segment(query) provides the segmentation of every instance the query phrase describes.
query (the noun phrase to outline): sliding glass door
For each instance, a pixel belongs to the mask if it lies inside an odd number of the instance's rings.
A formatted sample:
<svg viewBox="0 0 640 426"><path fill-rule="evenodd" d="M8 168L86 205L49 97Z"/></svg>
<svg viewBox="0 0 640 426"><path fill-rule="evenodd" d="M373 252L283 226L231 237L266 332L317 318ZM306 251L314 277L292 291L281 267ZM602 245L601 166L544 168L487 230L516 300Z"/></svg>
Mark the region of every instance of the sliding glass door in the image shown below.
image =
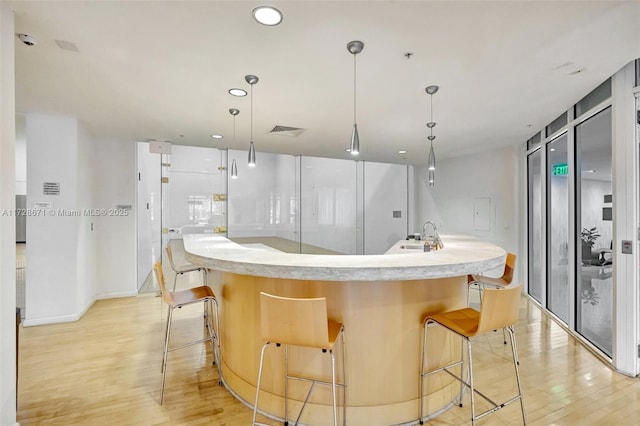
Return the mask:
<svg viewBox="0 0 640 426"><path fill-rule="evenodd" d="M576 218L578 223L577 250L580 254L576 262L576 330L608 355L612 356L613 336L613 323L612 319L613 307L613 228L612 224L614 199L612 192L612 127L611 106L575 126L576 180L578 195L576 202Z"/></svg>
<svg viewBox="0 0 640 426"><path fill-rule="evenodd" d="M541 267L542 251L542 193L541 164L542 150L538 149L529 155L527 160L528 186L528 288L529 294L539 302L542 301L543 277L543 272Z"/></svg>
<svg viewBox="0 0 640 426"><path fill-rule="evenodd" d="M547 307L563 321L568 324L570 307L569 298L569 264L568 260L569 238L569 186L568 182L569 174L567 147L567 137L566 133L547 144L546 149L547 160L546 165L547 173L546 177L547 215Z"/></svg>

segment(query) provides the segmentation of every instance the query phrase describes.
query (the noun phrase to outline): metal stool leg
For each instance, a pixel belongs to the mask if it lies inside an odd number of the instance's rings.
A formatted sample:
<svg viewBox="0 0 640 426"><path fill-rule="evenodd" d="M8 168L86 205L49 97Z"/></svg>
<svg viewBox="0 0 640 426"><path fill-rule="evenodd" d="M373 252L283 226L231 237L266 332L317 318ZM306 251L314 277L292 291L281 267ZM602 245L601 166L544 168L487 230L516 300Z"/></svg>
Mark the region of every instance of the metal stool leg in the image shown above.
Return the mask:
<svg viewBox="0 0 640 426"><path fill-rule="evenodd" d="M423 404L424 400L423 393L424 393L423 388L425 356L425 352L427 335L427 322L424 323L423 338L421 353L420 377L419 390L419 405L420 403L419 412L419 421L422 426L423 422L423 416L424 418L423 409Z"/></svg>
<svg viewBox="0 0 640 426"><path fill-rule="evenodd" d="M173 290L171 291L175 292L176 291L177 277L180 274L177 272L175 272L174 277L173 286Z"/></svg>
<svg viewBox="0 0 640 426"><path fill-rule="evenodd" d="M346 346L345 342L344 327L341 332L342 344L342 352L343 374L343 426L346 426L346 395L347 389L346 382L347 384L346 375Z"/></svg>
<svg viewBox="0 0 640 426"><path fill-rule="evenodd" d="M284 360L285 372L284 395L284 426L288 426L288 383L289 379L288 370L288 345L284 345Z"/></svg>
<svg viewBox="0 0 640 426"><path fill-rule="evenodd" d="M520 381L519 372L519 361L515 337L515 333L512 327L509 327L508 330L510 337L514 362L514 365L519 396L523 420L523 424L526 425L526 420L523 402L521 385Z"/></svg>
<svg viewBox="0 0 640 426"><path fill-rule="evenodd" d="M334 350L330 350L331 361L332 367L332 392L333 410L334 426L338 426L337 419L337 414L336 391L336 383L335 360L335 355L333 351Z"/></svg>
<svg viewBox="0 0 640 426"><path fill-rule="evenodd" d="M271 342L268 342L263 345L261 352L259 368L258 377L256 388L256 394L253 413L252 425L256 425L256 421L258 406L260 388L264 356L265 350Z"/></svg>
<svg viewBox="0 0 640 426"><path fill-rule="evenodd" d="M475 411L475 405L474 384L473 377L472 354L472 347L470 339L464 338L467 342L468 354L468 368L469 380L470 394L471 402L472 426L475 426L476 422Z"/></svg>
<svg viewBox="0 0 640 426"><path fill-rule="evenodd" d="M170 335L170 327L172 319L173 307L170 306L169 309L167 324L167 330L166 335L164 352L162 366L162 376L161 393L160 398L161 396L160 404L162 405L163 403L164 389L166 372L167 368L167 361L169 345Z"/></svg>

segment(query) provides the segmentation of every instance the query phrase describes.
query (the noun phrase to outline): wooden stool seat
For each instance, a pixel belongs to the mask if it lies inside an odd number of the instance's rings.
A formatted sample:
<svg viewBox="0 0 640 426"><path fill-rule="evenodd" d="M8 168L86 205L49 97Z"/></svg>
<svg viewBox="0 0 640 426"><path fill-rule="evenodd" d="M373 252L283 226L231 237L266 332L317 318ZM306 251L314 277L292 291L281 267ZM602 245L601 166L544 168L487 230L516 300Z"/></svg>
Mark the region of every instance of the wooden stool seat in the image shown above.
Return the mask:
<svg viewBox="0 0 640 426"><path fill-rule="evenodd" d="M205 298L215 298L213 291L210 287L206 286L200 286L194 288L172 292L171 295L172 298L176 307L179 307L193 303L201 302Z"/></svg>
<svg viewBox="0 0 640 426"><path fill-rule="evenodd" d="M470 286L475 284L479 286L481 291L484 286L489 285L495 287L504 287L509 285L512 283L516 261L516 255L508 252L505 261L505 266L501 277L491 277L475 274L468 275L468 283Z"/></svg>

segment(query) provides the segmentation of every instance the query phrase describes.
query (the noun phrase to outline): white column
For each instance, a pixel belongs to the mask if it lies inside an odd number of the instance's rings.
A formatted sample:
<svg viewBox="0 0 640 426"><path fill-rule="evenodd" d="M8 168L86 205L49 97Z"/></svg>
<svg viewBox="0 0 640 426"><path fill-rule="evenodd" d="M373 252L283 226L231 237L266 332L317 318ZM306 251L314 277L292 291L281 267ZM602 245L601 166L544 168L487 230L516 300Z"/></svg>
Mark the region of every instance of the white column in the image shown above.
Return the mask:
<svg viewBox="0 0 640 426"><path fill-rule="evenodd" d="M0 214L0 381L0 425L11 425L16 423L16 366L15 335L16 283L15 262L15 217ZM0 208L2 212L11 211L15 208L15 114L14 15L5 2L0 2L0 121L1 125L0 132Z"/></svg>
<svg viewBox="0 0 640 426"><path fill-rule="evenodd" d="M614 310L615 314L614 323L613 362L618 371L634 377L639 373L638 356L638 299L638 258L640 250L638 243L638 175L637 171L638 157L635 138L635 111L633 91L635 71L633 61L612 77L612 101L613 107L612 124L613 136L612 175L614 215L614 240L618 246L614 248ZM632 241L633 254L622 254L621 248L622 240Z"/></svg>

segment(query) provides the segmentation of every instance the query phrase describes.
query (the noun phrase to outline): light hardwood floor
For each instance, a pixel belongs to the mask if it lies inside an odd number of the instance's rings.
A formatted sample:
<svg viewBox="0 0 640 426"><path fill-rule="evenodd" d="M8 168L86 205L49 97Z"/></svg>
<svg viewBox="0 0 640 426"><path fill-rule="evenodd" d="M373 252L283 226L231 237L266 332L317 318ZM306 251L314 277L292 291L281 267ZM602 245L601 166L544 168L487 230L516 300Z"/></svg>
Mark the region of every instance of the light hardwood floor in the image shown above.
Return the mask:
<svg viewBox="0 0 640 426"><path fill-rule="evenodd" d="M170 354L164 405L159 406L160 370L166 309L158 296L146 295L137 297L97 301L79 322L24 328L20 330L18 420L21 425L41 424L124 425L249 425L252 411L236 400L226 389L218 386L217 370L211 363L211 349L199 345ZM621 425L640 424L640 380L617 374L590 353L526 299L522 298L520 318L516 330L527 420L532 425ZM474 359L477 386L491 395L496 395L515 389L513 371L509 364L509 348L502 343L502 333L491 333L475 340ZM202 335L201 306L181 309L174 314L174 334L179 344L179 335ZM478 423L497 426L520 423L520 411L517 402ZM455 407L429 423L435 425L456 425L469 423L468 404L461 408Z"/></svg>

